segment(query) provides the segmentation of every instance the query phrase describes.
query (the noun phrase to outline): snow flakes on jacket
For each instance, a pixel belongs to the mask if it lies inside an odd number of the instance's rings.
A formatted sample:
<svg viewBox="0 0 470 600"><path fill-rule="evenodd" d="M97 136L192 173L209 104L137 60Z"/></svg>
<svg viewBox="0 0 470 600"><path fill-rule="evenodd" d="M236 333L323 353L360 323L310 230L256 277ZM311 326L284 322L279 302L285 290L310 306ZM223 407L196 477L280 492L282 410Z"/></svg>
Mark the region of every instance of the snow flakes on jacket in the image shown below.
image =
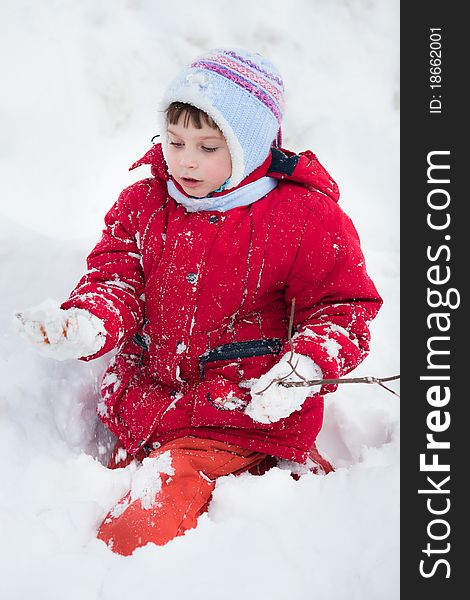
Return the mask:
<svg viewBox="0 0 470 600"><path fill-rule="evenodd" d="M274 149L266 161L239 185L244 185L266 175L280 179L277 187L258 201L220 213L213 211L188 212L167 193L168 175L159 143L134 165L152 164L152 176L126 188L106 216L102 238L87 259L88 270L62 307L83 307L104 320L108 339L100 352L84 360L95 358L119 346L104 377L98 415L132 455L144 444L155 446L185 434L216 439L303 463L323 423L323 394L336 388L324 385L320 392L307 399L301 409L273 424L255 422L243 411L251 397L244 381L261 376L291 349L287 339L290 306L295 297L294 351L309 356L322 370L325 378L337 378L351 371L363 360L369 349L369 323L379 309L382 301L366 271L358 235L349 217L338 206L339 189L310 150L299 155Z"/></svg>

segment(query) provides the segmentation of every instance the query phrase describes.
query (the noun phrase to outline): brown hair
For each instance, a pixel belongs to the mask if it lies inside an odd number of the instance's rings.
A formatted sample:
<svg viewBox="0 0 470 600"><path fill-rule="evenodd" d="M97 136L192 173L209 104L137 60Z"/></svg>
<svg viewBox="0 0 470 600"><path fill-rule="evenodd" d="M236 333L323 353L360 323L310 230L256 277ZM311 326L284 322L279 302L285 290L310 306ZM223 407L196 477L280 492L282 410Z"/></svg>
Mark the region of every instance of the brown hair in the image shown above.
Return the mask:
<svg viewBox="0 0 470 600"><path fill-rule="evenodd" d="M206 113L200 109L192 105L181 102L172 102L165 111L168 124L177 124L181 115L184 116L183 126L188 127L190 121L197 129L201 129L203 122L213 129L217 129L221 133L220 129L212 118Z"/></svg>

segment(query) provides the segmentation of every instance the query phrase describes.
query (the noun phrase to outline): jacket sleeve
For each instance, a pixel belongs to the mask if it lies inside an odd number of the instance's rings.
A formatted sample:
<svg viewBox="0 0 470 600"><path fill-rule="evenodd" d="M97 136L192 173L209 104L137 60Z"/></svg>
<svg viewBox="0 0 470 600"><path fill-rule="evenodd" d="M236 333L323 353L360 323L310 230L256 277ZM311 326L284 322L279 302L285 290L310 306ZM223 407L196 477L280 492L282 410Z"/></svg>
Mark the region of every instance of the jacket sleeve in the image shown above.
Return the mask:
<svg viewBox="0 0 470 600"><path fill-rule="evenodd" d="M82 357L82 360L90 360L103 355L134 334L143 320L144 302L144 280L138 238L138 231L132 199L134 185L122 192L118 200L105 217L105 227L100 240L87 258L88 269L61 308L66 309L74 307L84 309L103 320L107 333L105 345L94 355Z"/></svg>
<svg viewBox="0 0 470 600"><path fill-rule="evenodd" d="M370 338L369 323L376 315L382 304L382 300L367 272L358 234L351 220L334 201L325 196L314 205L306 222L295 260L290 272L285 292L288 316L295 298L295 307L292 342L295 352L308 356L322 369L324 378L338 378L354 369L368 355ZM320 393L333 392L338 385L323 385ZM291 351L291 344L286 342L280 356Z"/></svg>

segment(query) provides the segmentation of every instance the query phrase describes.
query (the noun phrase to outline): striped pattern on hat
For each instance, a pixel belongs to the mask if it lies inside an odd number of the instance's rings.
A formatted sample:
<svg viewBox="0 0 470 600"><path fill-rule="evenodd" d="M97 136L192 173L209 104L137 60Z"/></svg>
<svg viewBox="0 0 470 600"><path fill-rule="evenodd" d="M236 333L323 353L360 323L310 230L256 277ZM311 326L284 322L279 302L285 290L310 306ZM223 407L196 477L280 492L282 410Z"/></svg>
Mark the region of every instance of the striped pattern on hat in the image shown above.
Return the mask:
<svg viewBox="0 0 470 600"><path fill-rule="evenodd" d="M272 146L280 145L280 129L284 108L284 88L282 79L276 67L261 55L238 49L215 49L195 60L180 73L165 92L160 108L164 112L172 102L183 102L193 105L207 113L219 127L225 138L232 157L232 174L227 183L226 189L234 188L246 177L265 161ZM163 135L163 151L165 156L167 146L166 135ZM166 131L166 123L161 122L162 132Z"/></svg>
<svg viewBox="0 0 470 600"><path fill-rule="evenodd" d="M222 50L217 53L210 54L205 57L192 63L190 67L211 70L232 81L255 96L271 110L280 126L284 109L284 89L282 79L271 70L267 69L267 61L257 63L233 51Z"/></svg>

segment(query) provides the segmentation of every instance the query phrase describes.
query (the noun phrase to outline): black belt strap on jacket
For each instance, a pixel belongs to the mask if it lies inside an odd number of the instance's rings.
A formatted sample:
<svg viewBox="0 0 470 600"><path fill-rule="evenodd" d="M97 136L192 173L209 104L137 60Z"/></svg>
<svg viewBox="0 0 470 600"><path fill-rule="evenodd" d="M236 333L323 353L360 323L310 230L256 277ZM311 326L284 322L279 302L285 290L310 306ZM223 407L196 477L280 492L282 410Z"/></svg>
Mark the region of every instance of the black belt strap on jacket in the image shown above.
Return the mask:
<svg viewBox="0 0 470 600"><path fill-rule="evenodd" d="M142 367L145 352L147 352L149 348L149 344L148 337L139 333L135 333L135 334L132 339L134 343L140 347L141 351L139 360L138 365Z"/></svg>
<svg viewBox="0 0 470 600"><path fill-rule="evenodd" d="M272 354L279 354L282 348L282 341L278 338L270 338L272 339L251 340L224 344L202 354L200 358L199 368L201 381L204 376L206 363L215 361L247 358Z"/></svg>
<svg viewBox="0 0 470 600"><path fill-rule="evenodd" d="M133 337L133 341L139 346L143 348L144 350L148 350L149 349L149 345L147 340L144 336L139 333L135 333Z"/></svg>

